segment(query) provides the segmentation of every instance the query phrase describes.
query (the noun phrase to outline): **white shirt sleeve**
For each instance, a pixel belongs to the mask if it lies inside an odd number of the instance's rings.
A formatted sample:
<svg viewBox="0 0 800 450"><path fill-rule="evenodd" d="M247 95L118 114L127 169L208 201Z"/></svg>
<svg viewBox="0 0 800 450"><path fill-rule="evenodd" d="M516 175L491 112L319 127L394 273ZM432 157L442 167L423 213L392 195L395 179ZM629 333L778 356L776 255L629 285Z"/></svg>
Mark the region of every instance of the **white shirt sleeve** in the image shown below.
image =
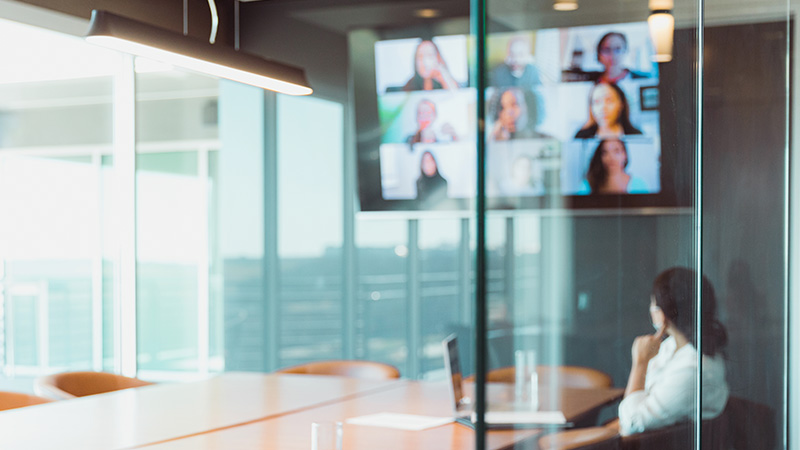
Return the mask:
<svg viewBox="0 0 800 450"><path fill-rule="evenodd" d="M620 432L623 436L673 424L692 416L695 404L696 386L696 353L693 348L683 348L673 354L660 354L648 365L645 390L634 392L624 398L619 407ZM661 348L669 353L675 352L667 345Z"/></svg>

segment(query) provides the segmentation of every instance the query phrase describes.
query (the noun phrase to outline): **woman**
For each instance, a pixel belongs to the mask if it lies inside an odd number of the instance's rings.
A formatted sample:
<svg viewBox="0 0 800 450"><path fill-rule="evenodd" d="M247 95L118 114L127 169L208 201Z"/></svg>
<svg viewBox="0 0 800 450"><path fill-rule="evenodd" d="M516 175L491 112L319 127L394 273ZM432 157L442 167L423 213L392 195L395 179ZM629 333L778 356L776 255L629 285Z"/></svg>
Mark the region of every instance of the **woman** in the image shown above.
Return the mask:
<svg viewBox="0 0 800 450"><path fill-rule="evenodd" d="M420 162L420 175L417 181L417 199L423 201L438 201L446 198L447 192L447 181L441 175L438 169L438 165L433 155L430 151L425 151L422 155Z"/></svg>
<svg viewBox="0 0 800 450"><path fill-rule="evenodd" d="M455 79L451 74L436 44L429 40L423 40L417 47L415 51L414 61L415 75L403 86L403 91L429 90L440 89L458 89L458 84Z"/></svg>
<svg viewBox="0 0 800 450"><path fill-rule="evenodd" d="M599 83L608 83L615 84L627 78L644 78L647 76L631 71L624 66L628 51L628 43L625 35L619 32L609 32L602 37L598 42L597 47L597 59L604 67L604 71L597 73L595 81Z"/></svg>
<svg viewBox="0 0 800 450"><path fill-rule="evenodd" d="M576 138L591 138L596 136L600 138L617 137L624 135L634 135L643 134L640 130L633 126L629 118L629 105L623 92L616 84L600 83L593 86L590 95L589 112L590 118L586 125L576 133Z"/></svg>
<svg viewBox="0 0 800 450"><path fill-rule="evenodd" d="M647 186L644 181L627 173L625 169L628 164L628 153L624 142L618 139L606 139L599 143L590 162L586 177L591 194L611 194L644 193L649 192Z"/></svg>
<svg viewBox="0 0 800 450"><path fill-rule="evenodd" d="M458 141L458 136L453 127L448 122L441 126L441 132L437 133L434 128L434 124L437 118L437 112L435 103L428 99L422 99L417 106L416 115L417 131L406 139L409 144L428 143L433 143L443 141L447 142Z"/></svg>
<svg viewBox="0 0 800 450"><path fill-rule="evenodd" d="M508 88L495 94L490 101L490 115L494 121L494 125L490 134L491 139L495 141L503 141L515 139L522 139L537 138L546 136L533 130L533 126L536 122L536 107L528 107L529 103L525 92L519 88Z"/></svg>
<svg viewBox="0 0 800 450"><path fill-rule="evenodd" d="M695 417L696 378L698 371L695 341L696 307L694 303L697 273L692 270L676 267L661 273L654 282L650 306L650 315L656 334L637 337L632 346L633 363L624 397L619 407L619 425L622 436L666 426ZM725 368L722 356L722 349L727 342L727 334L724 327L716 318L716 301L713 289L709 281L702 277L702 405L701 418L706 419L717 417L723 410L727 402L729 392L725 377Z"/></svg>

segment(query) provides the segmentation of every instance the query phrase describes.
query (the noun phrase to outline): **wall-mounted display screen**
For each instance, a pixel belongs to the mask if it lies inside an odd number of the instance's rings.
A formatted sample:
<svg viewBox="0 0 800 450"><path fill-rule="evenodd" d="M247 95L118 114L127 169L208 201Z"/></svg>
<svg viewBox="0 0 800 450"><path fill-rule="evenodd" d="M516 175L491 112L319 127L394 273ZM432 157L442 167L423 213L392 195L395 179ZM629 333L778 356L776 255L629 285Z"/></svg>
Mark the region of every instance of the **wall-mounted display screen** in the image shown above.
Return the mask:
<svg viewBox="0 0 800 450"><path fill-rule="evenodd" d="M646 22L490 34L487 38L487 80L485 121L486 151L486 192L489 208L510 208L636 206L671 206L661 181L663 177L658 65L653 60L654 51ZM468 35L434 35L423 37L386 38L374 32L367 35L375 64L355 68L357 128L359 132L359 186L362 211L464 209L476 195L476 91L469 72L471 51ZM350 40L365 48L364 34L355 33Z"/></svg>

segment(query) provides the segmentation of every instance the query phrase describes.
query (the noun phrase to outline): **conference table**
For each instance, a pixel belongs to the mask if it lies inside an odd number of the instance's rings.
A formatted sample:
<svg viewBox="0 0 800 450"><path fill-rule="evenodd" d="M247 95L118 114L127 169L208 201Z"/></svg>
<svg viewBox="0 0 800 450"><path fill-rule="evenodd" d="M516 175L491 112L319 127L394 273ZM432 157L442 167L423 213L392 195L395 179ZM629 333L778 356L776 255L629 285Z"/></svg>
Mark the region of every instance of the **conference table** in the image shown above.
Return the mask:
<svg viewBox="0 0 800 450"><path fill-rule="evenodd" d="M454 422L420 431L357 425L345 422L351 418L385 412L444 417L453 416L448 384L402 380L375 381L329 376L243 373L226 373L206 380L187 383L160 384L0 412L0 449L117 450L139 448L158 450L287 449L310 450L311 423L343 421L343 450L404 449L447 449L470 450L475 448L475 431L469 427ZM569 421L575 421L620 398L623 391L619 389L559 389L556 393L543 389L540 395L542 404L556 405ZM487 435L487 448L496 450L510 448L517 444L533 442L545 429L519 429L515 430L492 430ZM501 399L512 391L509 386L489 384L488 398Z"/></svg>

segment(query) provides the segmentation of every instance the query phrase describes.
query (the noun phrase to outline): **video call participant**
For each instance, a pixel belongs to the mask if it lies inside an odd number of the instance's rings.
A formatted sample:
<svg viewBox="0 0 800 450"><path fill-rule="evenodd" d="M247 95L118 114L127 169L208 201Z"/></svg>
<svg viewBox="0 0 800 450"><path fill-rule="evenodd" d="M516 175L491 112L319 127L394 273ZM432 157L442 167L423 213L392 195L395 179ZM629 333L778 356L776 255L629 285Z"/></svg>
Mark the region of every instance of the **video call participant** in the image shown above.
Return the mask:
<svg viewBox="0 0 800 450"><path fill-rule="evenodd" d="M650 302L650 314L653 326L657 330L655 334L640 336L635 339L632 348L633 362L624 397L619 407L619 422L620 434L628 435L693 419L695 415L696 380L698 369L694 327L696 323L695 289L697 273L693 270L677 267L663 272L655 279ZM716 318L716 299L710 282L703 276L702 281L702 403L701 419L709 419L719 416L725 407L729 396L729 390L726 380L722 349L727 344L727 334L725 328Z"/></svg>
<svg viewBox="0 0 800 450"><path fill-rule="evenodd" d="M525 36L518 36L509 40L506 54L504 62L495 67L490 74L489 84L493 86L513 86L526 87L530 88L541 84L541 82L538 70L533 64L534 60L531 50L530 39Z"/></svg>
<svg viewBox="0 0 800 450"><path fill-rule="evenodd" d="M434 127L437 117L436 106L434 102L428 99L422 99L417 105L416 115L417 131L406 139L409 144L426 143L433 143L443 141L457 141L458 137L452 125L448 124L444 124L441 129L441 133L437 133Z"/></svg>
<svg viewBox="0 0 800 450"><path fill-rule="evenodd" d="M649 193L647 185L642 179L628 174L625 170L628 164L628 152L624 142L618 139L605 139L599 143L591 159L585 180L588 184L583 193L604 194Z"/></svg>
<svg viewBox="0 0 800 450"><path fill-rule="evenodd" d="M535 131L536 117L536 108L528 108L530 103L535 104L535 99L529 102L527 97L533 96L532 92L527 93L519 88L509 88L504 90L497 91L490 100L490 115L494 122L490 135L491 140L498 141L504 141L514 139L542 138L546 136Z"/></svg>
<svg viewBox="0 0 800 450"><path fill-rule="evenodd" d="M459 87L457 82L450 72L438 48L435 43L429 40L424 40L418 44L415 51L414 62L414 68L415 72L411 79L403 86L402 91L408 91L446 89L458 89Z"/></svg>
<svg viewBox="0 0 800 450"><path fill-rule="evenodd" d="M626 36L619 32L609 32L602 37L598 42L597 47L597 59L604 67L604 72L593 72L591 78L598 83L606 83L617 84L625 79L634 78L647 78L647 76L630 70L624 66L625 59L628 53L628 44Z"/></svg>
<svg viewBox="0 0 800 450"><path fill-rule="evenodd" d="M425 151L422 155L420 162L420 175L416 182L417 190L417 200L435 203L447 197L447 181L439 172L437 163L433 155L430 151Z"/></svg>
<svg viewBox="0 0 800 450"><path fill-rule="evenodd" d="M593 86L590 93L589 110L589 119L586 125L576 133L575 138L590 138L597 137L601 138L616 137L624 135L639 135L643 133L630 122L628 102L622 90L616 84L600 83Z"/></svg>

